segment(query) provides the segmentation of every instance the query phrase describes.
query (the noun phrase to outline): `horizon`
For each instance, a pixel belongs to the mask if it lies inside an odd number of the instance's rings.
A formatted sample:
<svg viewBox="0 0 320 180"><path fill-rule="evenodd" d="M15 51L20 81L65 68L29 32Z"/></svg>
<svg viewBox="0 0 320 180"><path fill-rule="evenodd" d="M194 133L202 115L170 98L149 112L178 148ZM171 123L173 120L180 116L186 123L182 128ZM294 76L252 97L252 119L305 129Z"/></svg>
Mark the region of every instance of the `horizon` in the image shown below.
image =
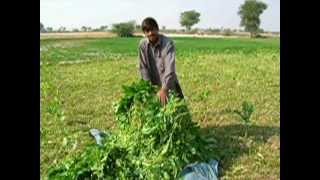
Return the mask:
<svg viewBox="0 0 320 180"><path fill-rule="evenodd" d="M201 29L222 29L243 30L244 28L240 26L240 18L238 14L237 15L239 7L245 0L230 0L227 2L220 0L212 1L208 0L204 0L201 2L192 0L186 4L181 0L165 0L155 8L147 0L137 0L134 2L127 0L120 1L110 0L93 0L90 2L83 0L71 0L67 1L59 0L40 0L40 21L46 28L51 27L56 30L61 27L65 27L69 31L76 28L79 29L83 26L91 27L93 29L101 27L99 26L107 25L109 30L115 23L132 21L133 19L139 26L144 18L149 16L154 17L157 21L161 30L164 25L168 31L168 29L172 29L181 30L185 28L180 25L179 20L181 12L189 10L195 10L200 13L200 22L192 26L192 29L196 28ZM269 6L260 16L261 21L260 28L265 31L274 32L280 32L280 1L276 0L262 0ZM170 4L172 6L162 6ZM106 6L110 4L113 6Z"/></svg>

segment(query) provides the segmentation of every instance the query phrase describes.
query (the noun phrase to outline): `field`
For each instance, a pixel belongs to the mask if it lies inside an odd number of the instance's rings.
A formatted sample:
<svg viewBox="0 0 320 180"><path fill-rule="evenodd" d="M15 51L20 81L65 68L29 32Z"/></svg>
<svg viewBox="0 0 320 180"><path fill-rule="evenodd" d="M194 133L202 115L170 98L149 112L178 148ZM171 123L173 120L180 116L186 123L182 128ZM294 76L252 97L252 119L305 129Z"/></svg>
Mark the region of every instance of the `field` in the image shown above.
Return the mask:
<svg viewBox="0 0 320 180"><path fill-rule="evenodd" d="M177 37L173 39L176 45L176 62L177 74L194 121L199 122L204 133L210 134L216 141L216 154L221 158L220 171L219 171L221 179L280 179L280 72L280 53L279 38L256 39L240 38L199 38ZM89 135L89 129L94 128L112 131L115 127L112 105L121 96L121 86L136 80L140 77L138 71L137 46L140 38L125 38L110 37L106 38L56 39L52 38L40 40L40 80L41 127L40 129L41 147L40 163L41 179L45 179L47 169L50 165L60 162L67 155L81 152L85 146L95 142ZM245 127L240 121L236 114L230 113L229 109L241 109L241 104L245 101L251 102L254 106L255 110L251 118L253 124L249 126L245 135Z"/></svg>

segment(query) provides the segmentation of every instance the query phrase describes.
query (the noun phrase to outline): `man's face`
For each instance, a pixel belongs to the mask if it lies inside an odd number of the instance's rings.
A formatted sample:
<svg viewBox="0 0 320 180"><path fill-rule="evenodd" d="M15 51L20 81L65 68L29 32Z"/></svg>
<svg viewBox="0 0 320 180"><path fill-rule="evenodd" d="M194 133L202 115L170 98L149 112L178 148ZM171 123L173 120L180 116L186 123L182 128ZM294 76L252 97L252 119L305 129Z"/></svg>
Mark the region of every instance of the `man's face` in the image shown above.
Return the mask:
<svg viewBox="0 0 320 180"><path fill-rule="evenodd" d="M151 28L153 29L146 29L144 32L145 36L148 38L151 43L156 43L158 39L158 30L155 28Z"/></svg>

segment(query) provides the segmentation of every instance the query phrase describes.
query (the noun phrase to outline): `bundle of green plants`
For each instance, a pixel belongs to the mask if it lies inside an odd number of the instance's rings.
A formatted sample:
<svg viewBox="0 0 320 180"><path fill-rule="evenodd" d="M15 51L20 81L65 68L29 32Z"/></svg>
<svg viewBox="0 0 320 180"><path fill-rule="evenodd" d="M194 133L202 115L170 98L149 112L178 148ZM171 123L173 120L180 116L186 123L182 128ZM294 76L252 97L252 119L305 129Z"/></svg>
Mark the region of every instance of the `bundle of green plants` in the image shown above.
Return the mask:
<svg viewBox="0 0 320 180"><path fill-rule="evenodd" d="M212 153L208 147L208 143L201 135L199 125L193 121L185 100L179 99L173 91L169 91L168 101L166 105L162 106L156 95L158 87L152 85L147 81L141 80L123 87L123 95L119 101L114 104L115 121L118 128L111 135L104 139L102 146L93 144L88 147L79 155L70 156L59 164L50 168L48 175L49 179L175 179L179 178L179 174L187 164L199 161L203 162L209 160Z"/></svg>

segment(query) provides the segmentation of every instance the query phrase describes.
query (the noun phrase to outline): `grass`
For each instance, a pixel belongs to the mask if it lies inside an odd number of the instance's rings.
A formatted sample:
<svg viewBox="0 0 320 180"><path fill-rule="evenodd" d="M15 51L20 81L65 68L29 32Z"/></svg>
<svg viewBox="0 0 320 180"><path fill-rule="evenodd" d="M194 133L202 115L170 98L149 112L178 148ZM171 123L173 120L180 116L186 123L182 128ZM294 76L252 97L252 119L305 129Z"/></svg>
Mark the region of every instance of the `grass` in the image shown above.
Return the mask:
<svg viewBox="0 0 320 180"><path fill-rule="evenodd" d="M280 179L280 154L279 150L280 136L280 101L279 84L280 76L279 39L253 39L174 38L177 52L176 65L178 77L194 120L199 122L204 133L216 140L216 153L221 159L220 179ZM94 143L88 133L90 128L109 130L114 129L112 105L121 95L121 85L129 83L139 78L137 67L137 48L140 38L93 38L87 39L58 40L54 39L40 40L40 55L42 64L40 68L41 78L40 84L41 88L41 129L41 150L40 163L41 178L45 179L47 168L51 165L59 162L67 155L80 152L88 144ZM255 110L251 116L252 125L247 128L247 136L244 136L246 128L241 123L238 116L227 111L229 109L240 109L243 101L250 101L254 106ZM60 64L64 62L74 62L76 61L87 61L83 63Z"/></svg>

